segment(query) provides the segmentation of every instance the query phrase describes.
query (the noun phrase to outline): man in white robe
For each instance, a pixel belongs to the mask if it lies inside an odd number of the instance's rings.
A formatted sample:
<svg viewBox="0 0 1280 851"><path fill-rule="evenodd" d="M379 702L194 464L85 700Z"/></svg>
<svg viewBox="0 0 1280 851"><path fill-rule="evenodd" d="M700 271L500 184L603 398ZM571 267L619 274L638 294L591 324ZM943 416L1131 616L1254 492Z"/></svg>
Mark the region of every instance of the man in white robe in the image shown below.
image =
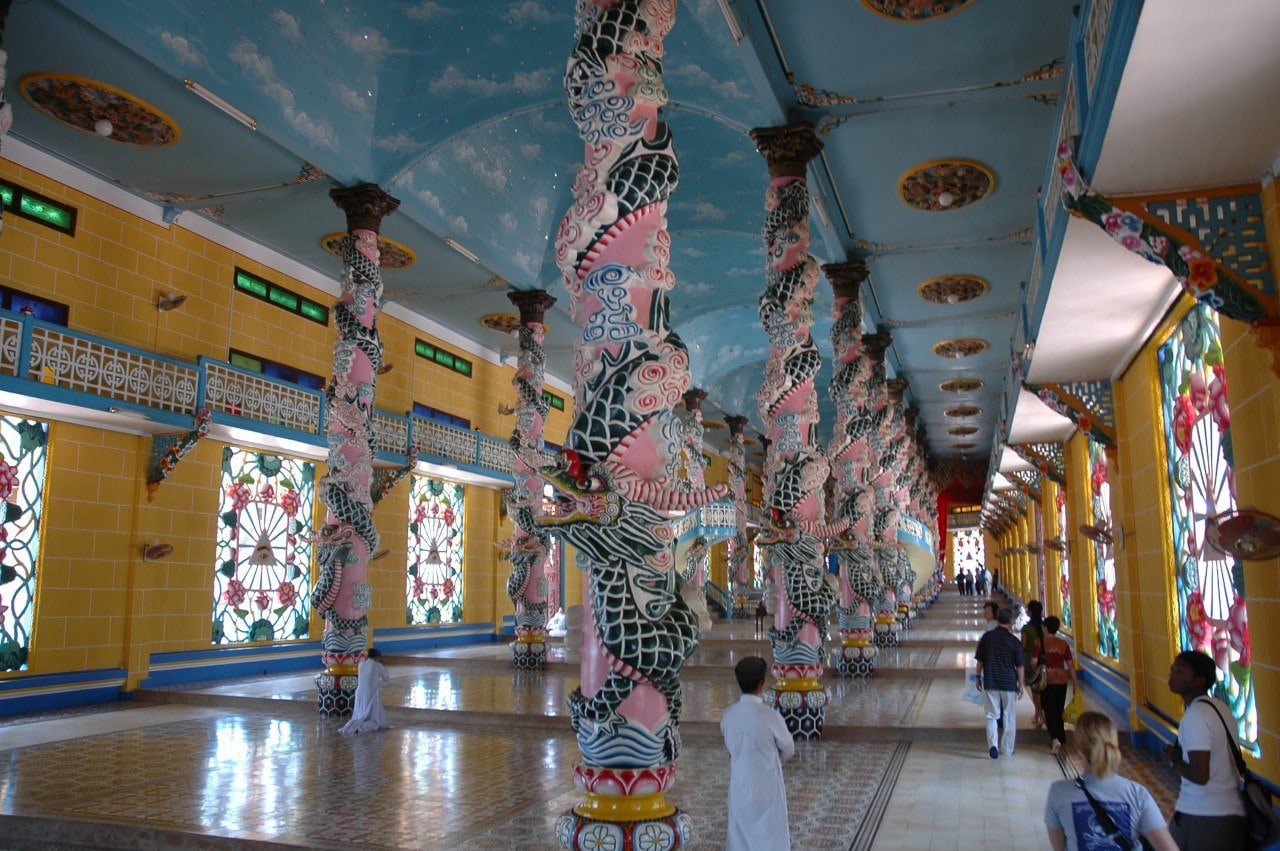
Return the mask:
<svg viewBox="0 0 1280 851"><path fill-rule="evenodd" d="M377 648L370 648L366 658L359 663L357 670L357 684L352 715L349 721L340 729L340 733L356 733L383 730L391 728L381 700L380 689L382 684L390 681L389 673L379 660L382 654Z"/></svg>
<svg viewBox="0 0 1280 851"><path fill-rule="evenodd" d="M721 729L731 760L726 851L790 851L789 824L782 761L794 755L795 745L783 719L775 709L764 704L762 697L769 666L762 657L752 656L741 660L735 667L735 675L743 694L739 701L726 709L721 722Z"/></svg>

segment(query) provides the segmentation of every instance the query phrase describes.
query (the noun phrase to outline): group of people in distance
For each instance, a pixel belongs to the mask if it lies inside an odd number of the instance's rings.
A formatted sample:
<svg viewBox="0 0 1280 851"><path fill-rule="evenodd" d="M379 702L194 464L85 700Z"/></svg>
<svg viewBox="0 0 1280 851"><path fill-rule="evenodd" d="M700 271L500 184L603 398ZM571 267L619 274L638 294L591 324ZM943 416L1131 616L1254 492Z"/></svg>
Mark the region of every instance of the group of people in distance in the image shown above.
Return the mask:
<svg viewBox="0 0 1280 851"><path fill-rule="evenodd" d="M961 595L970 596L986 596L991 585L992 575L985 567L975 568L972 573L967 569L963 568L958 571L955 579L958 591Z"/></svg>
<svg viewBox="0 0 1280 851"><path fill-rule="evenodd" d="M1082 775L1053 783L1049 791L1044 816L1050 844L1054 849L1139 848L1142 837L1157 851L1212 851L1248 848L1248 825L1233 752L1238 746L1232 710L1208 693L1218 680L1215 660L1201 651L1185 651L1174 658L1167 685L1186 705L1175 743L1164 748L1164 758L1181 780L1173 821L1167 823L1147 788L1117 773L1122 761L1116 725L1106 713L1084 711L1076 722L1072 748L1085 767ZM1043 665L1045 670L1032 694L1035 727L1047 726L1053 755L1062 753L1066 739L1063 715L1068 687L1079 688L1071 646L1058 637L1059 619L1043 616L1043 604L1033 600L1027 604L1028 620L1016 637L1014 611L990 602L984 608L988 626L975 651L977 684L982 691L990 758L1014 754L1016 735L1016 702L1027 689L1028 674Z"/></svg>

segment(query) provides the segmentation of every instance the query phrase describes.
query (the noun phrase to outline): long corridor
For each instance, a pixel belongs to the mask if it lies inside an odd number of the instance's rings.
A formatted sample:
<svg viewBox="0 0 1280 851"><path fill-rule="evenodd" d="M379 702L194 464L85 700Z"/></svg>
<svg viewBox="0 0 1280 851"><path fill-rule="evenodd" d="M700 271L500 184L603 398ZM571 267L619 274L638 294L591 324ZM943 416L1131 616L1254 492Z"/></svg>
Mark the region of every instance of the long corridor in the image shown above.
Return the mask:
<svg viewBox="0 0 1280 851"><path fill-rule="evenodd" d="M30 849L72 847L554 849L556 816L582 800L571 779L578 748L569 728L565 697L578 682L578 664L556 645L545 672L514 673L504 643L386 658L393 680L382 692L393 730L349 737L336 733L341 722L317 717L313 674L275 676L167 690L141 690L131 702L0 720L0 847ZM987 756L980 708L961 700L965 670L981 630L981 598L959 596L949 587L892 649L881 650L876 678L860 683L829 676L824 682L831 695L822 741L802 744L785 769L795 849L950 849L1047 847L1041 815L1048 785L1072 768L1049 755L1045 731L1032 729L1030 699L1020 701L1017 755L993 761ZM729 759L717 732L721 711L738 697L731 667L742 655L770 655L767 641L754 639L752 625L717 622L684 669L686 704L678 782L667 798L694 820L693 849L723 848ZM1168 817L1174 796L1172 778L1153 759L1126 751L1126 773L1148 785Z"/></svg>

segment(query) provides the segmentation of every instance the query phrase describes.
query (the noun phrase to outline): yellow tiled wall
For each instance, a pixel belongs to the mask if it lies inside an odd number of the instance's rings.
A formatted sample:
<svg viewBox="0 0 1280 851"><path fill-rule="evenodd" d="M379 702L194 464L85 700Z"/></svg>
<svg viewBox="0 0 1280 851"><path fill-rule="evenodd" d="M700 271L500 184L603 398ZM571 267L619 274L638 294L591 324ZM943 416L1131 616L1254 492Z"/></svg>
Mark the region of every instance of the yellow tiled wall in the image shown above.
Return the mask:
<svg viewBox="0 0 1280 851"><path fill-rule="evenodd" d="M130 688L147 675L146 660L154 652L202 649L210 646L213 547L223 444L205 439L183 460L148 503L143 482L152 444L148 438L56 422L51 430L45 522L30 673L46 673L126 666ZM77 233L71 237L16 216L6 216L0 238L0 281L15 289L70 305L71 328L190 362L203 355L224 361L230 347L326 377L332 373L333 330L235 290L231 281L237 266L326 306L335 300L331 295L176 225L156 225L1 158L0 176L78 209ZM473 377L465 377L414 355L414 339L439 340L385 313L378 323L390 372L378 379L377 407L404 413L417 401L469 419L475 429L501 438L510 433L514 420L497 409L513 400L512 369L473 357ZM464 607L467 622L497 622L512 609L504 589L509 567L494 544L510 531L499 526L499 491L468 486ZM375 509L374 516L389 556L368 566L375 604L369 615L373 630L403 627L409 482L399 484ZM562 444L570 424L572 397L566 396L566 411L549 411L546 439ZM174 545L174 553L163 561L143 562L141 545L158 539ZM180 310L157 312L156 297L172 291L189 296ZM572 566L566 568L567 599L581 598ZM311 636L319 637L322 623L313 617Z"/></svg>

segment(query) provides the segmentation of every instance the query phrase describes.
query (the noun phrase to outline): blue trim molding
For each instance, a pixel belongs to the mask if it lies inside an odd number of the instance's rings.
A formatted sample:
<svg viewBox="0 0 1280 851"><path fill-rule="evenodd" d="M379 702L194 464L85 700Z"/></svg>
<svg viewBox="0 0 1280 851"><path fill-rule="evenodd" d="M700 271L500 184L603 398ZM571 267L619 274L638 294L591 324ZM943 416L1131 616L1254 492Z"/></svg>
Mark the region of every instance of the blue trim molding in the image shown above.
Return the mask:
<svg viewBox="0 0 1280 851"><path fill-rule="evenodd" d="M128 696L123 690L126 674L121 667L64 673L8 677L0 681L0 717L116 700Z"/></svg>

